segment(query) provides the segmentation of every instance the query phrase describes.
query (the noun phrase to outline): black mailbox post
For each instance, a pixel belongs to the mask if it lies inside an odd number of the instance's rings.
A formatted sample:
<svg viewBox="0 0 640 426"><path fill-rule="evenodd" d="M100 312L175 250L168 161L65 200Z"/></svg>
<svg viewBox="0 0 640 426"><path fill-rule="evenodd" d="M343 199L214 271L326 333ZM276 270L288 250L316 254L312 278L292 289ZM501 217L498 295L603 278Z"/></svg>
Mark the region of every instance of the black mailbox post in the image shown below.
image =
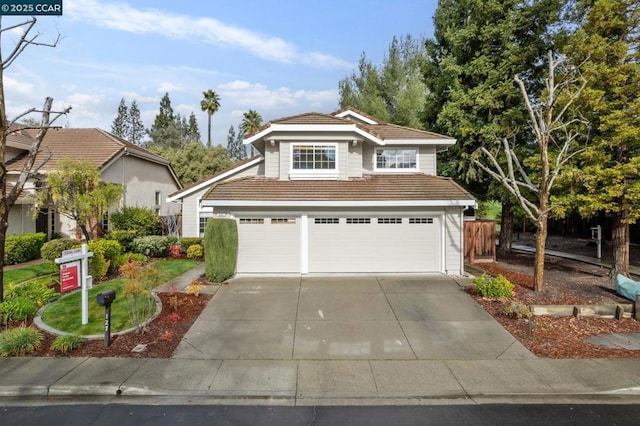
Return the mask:
<svg viewBox="0 0 640 426"><path fill-rule="evenodd" d="M111 289L97 294L97 301L98 305L105 307L105 313L104 328L105 332L104 341L104 346L109 347L111 342L110 329L111 309L111 305L115 299L116 295L115 290Z"/></svg>

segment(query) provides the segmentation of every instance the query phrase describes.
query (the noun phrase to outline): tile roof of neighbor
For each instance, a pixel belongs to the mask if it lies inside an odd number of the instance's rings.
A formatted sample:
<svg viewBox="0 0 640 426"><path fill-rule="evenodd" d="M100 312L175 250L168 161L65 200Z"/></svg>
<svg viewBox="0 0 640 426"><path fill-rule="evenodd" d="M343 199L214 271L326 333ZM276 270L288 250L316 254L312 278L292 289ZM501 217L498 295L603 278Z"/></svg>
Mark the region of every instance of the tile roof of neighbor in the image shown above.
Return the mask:
<svg viewBox="0 0 640 426"><path fill-rule="evenodd" d="M366 175L361 178L354 178L347 180L279 180L275 178L255 177L245 177L221 182L213 186L201 199L205 200L280 201L370 201L405 200L409 201L428 200L474 200L473 196L449 178L440 177L418 173L408 173L393 175Z"/></svg>
<svg viewBox="0 0 640 426"><path fill-rule="evenodd" d="M161 164L169 165L169 161L143 148L129 142L103 130L95 128L85 128L81 129L50 129L45 136L36 159L36 165L48 155L52 156L43 167L42 171L55 170L60 160L67 157L84 159L90 161L93 166L100 168L104 166L119 154L125 150L133 154ZM9 170L21 170L26 160L22 157L18 157L8 163ZM34 138L37 130L28 130L27 133Z"/></svg>

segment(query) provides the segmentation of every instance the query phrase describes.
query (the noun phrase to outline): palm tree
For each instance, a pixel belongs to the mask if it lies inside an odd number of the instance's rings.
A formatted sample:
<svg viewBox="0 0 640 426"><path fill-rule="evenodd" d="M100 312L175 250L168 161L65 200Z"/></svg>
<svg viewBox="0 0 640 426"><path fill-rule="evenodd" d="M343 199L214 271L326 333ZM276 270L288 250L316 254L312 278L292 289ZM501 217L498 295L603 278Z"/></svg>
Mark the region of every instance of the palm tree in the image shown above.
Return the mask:
<svg viewBox="0 0 640 426"><path fill-rule="evenodd" d="M219 110L220 104L220 99L218 94L213 91L214 90L209 89L203 93L204 98L201 102L201 107L202 111L206 111L208 116L208 134L207 147L211 147L211 119L213 114Z"/></svg>
<svg viewBox="0 0 640 426"><path fill-rule="evenodd" d="M261 127L262 123L262 117L257 111L253 110L249 110L243 114L243 119L241 123L240 128L245 135L251 134L256 131ZM255 155L254 154L254 148L252 144L251 149L251 156Z"/></svg>

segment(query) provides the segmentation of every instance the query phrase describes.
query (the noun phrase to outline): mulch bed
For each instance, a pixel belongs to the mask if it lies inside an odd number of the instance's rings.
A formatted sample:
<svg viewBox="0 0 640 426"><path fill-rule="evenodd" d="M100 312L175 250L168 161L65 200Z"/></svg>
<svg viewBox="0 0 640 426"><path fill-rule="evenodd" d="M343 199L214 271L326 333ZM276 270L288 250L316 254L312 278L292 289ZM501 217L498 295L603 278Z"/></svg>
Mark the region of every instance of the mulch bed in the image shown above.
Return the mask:
<svg viewBox="0 0 640 426"><path fill-rule="evenodd" d="M38 350L27 356L68 357L105 357L138 358L170 358L184 336L212 297L203 293L197 297L191 294L179 293L159 293L163 308L159 316L146 327L144 331L130 333L118 336L113 336L111 344L108 348L104 348L104 339L86 341L82 347L65 354L61 354L49 349L56 336L46 333L43 343ZM133 348L140 344L147 344L146 350L140 352L132 352Z"/></svg>
<svg viewBox="0 0 640 426"><path fill-rule="evenodd" d="M501 274L516 285L514 298L504 300L488 300L474 294L473 289L467 289L477 302L520 342L538 357L545 358L571 359L586 358L640 358L640 350L613 349L594 345L585 341L586 337L609 333L640 333L640 322L630 318L624 318L620 320L596 317L566 317L536 316L529 319L512 319L504 313L505 308L513 302L518 302L528 305L570 304L568 305L630 303L630 301L618 297L613 289L612 279L607 276L605 271L595 271L591 268L569 263L563 266L550 262L545 273L545 289L540 292L533 291L533 275L523 272L523 268L531 268L533 263L533 255L514 255L494 263L478 264L474 265L493 275Z"/></svg>

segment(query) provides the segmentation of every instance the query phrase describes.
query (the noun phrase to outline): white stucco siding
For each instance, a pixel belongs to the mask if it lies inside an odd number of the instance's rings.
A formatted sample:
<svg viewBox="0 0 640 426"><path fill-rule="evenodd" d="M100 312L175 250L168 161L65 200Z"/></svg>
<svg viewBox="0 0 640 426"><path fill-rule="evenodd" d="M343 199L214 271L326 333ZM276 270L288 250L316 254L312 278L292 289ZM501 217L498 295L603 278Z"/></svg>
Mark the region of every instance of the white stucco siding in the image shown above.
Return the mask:
<svg viewBox="0 0 640 426"><path fill-rule="evenodd" d="M102 170L102 179L107 182L119 183L125 185L125 194L123 198L123 205L143 207L155 210L158 206L156 202L157 197L156 193L159 193L159 215L170 215L180 213L180 208L178 204L166 202L166 197L180 188L166 166L130 156L123 156Z"/></svg>
<svg viewBox="0 0 640 426"><path fill-rule="evenodd" d="M463 252L462 212L462 208L448 207L445 212L444 240L445 260L445 269L447 274L458 275L462 274L463 270L462 256Z"/></svg>

